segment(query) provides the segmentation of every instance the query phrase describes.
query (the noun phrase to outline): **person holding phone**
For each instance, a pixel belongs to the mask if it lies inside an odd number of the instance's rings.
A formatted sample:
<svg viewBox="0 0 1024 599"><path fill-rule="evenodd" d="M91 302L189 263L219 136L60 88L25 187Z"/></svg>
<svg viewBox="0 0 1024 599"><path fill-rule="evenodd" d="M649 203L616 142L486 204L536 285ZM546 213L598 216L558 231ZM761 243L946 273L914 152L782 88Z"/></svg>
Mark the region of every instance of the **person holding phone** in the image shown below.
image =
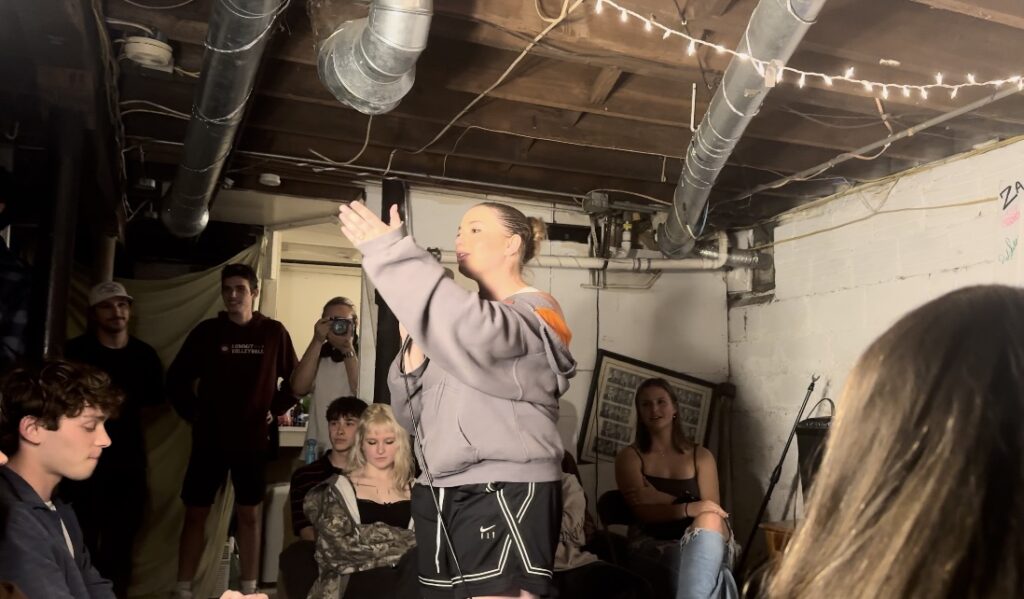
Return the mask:
<svg viewBox="0 0 1024 599"><path fill-rule="evenodd" d="M306 437L307 444L310 439L316 440L316 456L322 455L332 448L329 430L326 426L328 405L338 397L358 396L359 361L357 354L357 332L358 321L354 303L346 297L334 297L325 304L321 316L314 325L314 334L291 378L291 390L299 397L312 393Z"/></svg>

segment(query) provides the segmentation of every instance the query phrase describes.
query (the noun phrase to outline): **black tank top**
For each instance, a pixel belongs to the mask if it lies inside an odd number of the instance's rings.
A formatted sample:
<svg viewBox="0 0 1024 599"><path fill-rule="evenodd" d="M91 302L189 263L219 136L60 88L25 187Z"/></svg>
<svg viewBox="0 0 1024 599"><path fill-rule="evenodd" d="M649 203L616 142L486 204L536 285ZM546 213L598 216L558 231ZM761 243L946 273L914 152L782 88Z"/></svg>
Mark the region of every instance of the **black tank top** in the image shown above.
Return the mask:
<svg viewBox="0 0 1024 599"><path fill-rule="evenodd" d="M380 522L399 528L408 528L411 517L411 500L397 501L389 504L379 503L364 499L357 499L357 505L362 524L369 524Z"/></svg>
<svg viewBox="0 0 1024 599"><path fill-rule="evenodd" d="M658 491L671 495L676 498L675 504L695 502L700 500L700 492L697 477L697 447L693 448L694 470L694 477L685 479L679 479L649 476L644 472L643 456L637 448L631 446L641 461L641 472L648 483ZM679 540L693 520L692 518L685 518L678 521L644 524L639 527L647 535L660 540Z"/></svg>

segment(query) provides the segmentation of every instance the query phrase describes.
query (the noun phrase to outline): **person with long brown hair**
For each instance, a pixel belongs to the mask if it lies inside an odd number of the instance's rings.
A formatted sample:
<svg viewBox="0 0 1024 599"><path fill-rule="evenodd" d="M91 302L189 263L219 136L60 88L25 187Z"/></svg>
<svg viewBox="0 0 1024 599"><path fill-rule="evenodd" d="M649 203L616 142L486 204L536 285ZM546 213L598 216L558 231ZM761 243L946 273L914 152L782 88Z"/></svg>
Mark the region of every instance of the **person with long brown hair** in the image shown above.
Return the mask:
<svg viewBox="0 0 1024 599"><path fill-rule="evenodd" d="M773 599L815 599L823 597L899 599L1007 598L1024 596L1024 342L1024 289L982 285L954 291L909 313L878 338L862 355L847 380L823 461L810 493L806 517L768 583L765 595Z"/></svg>
<svg viewBox="0 0 1024 599"><path fill-rule="evenodd" d="M629 528L631 550L660 562L671 573L677 599L719 597L718 590L727 589L735 596L735 584L728 570L734 548L727 514L720 505L719 484L716 463L710 451L687 439L679 419L677 397L668 382L657 377L641 382L633 399L637 415L635 443L622 449L616 459L616 481L638 524ZM688 549L690 559L683 559Z"/></svg>
<svg viewBox="0 0 1024 599"><path fill-rule="evenodd" d="M558 427L558 398L566 391L577 366L568 348L571 335L558 302L549 294L527 285L522 269L537 252L544 224L507 205L487 202L473 207L463 215L454 243L461 273L479 284L478 294L465 289L446 276L445 269L405 233L397 209L392 210L388 225L357 201L340 209L343 233L363 252L363 268L407 332L388 379L397 418L418 438L418 457L423 474L413 488L412 499L418 544L421 591L425 598L542 597L553 595L553 567L561 517L561 464L563 449Z"/></svg>

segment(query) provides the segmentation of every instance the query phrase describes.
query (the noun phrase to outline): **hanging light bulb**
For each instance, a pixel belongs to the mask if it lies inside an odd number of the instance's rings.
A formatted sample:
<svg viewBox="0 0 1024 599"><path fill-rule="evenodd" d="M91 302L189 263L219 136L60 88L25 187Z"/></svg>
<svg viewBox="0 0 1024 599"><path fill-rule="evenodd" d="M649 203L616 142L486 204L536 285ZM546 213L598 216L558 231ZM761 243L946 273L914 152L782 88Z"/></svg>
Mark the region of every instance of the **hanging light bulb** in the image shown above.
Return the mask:
<svg viewBox="0 0 1024 599"><path fill-rule="evenodd" d="M603 10L604 0L597 0L595 7L595 14L599 14L598 15L602 14Z"/></svg>
<svg viewBox="0 0 1024 599"><path fill-rule="evenodd" d="M692 56L695 54L696 50L696 41L691 39L687 49L687 54L688 56Z"/></svg>
<svg viewBox="0 0 1024 599"><path fill-rule="evenodd" d="M799 88L803 88L805 87L806 79L806 74L802 72L798 81L798 86Z"/></svg>
<svg viewBox="0 0 1024 599"><path fill-rule="evenodd" d="M954 87L951 92L950 97L951 99L955 99L957 97L959 88L958 87Z"/></svg>
<svg viewBox="0 0 1024 599"><path fill-rule="evenodd" d="M620 20L625 24L628 20L628 15L625 9L621 9L620 16Z"/></svg>
<svg viewBox="0 0 1024 599"><path fill-rule="evenodd" d="M666 28L662 36L663 40L668 38L671 34L672 33L671 30Z"/></svg>
<svg viewBox="0 0 1024 599"><path fill-rule="evenodd" d="M971 85L975 85L977 83L976 80L975 76L972 74L968 74L967 77L968 80Z"/></svg>
<svg viewBox="0 0 1024 599"><path fill-rule="evenodd" d="M922 87L920 91L921 91L921 98L927 100L928 98L928 92L926 88Z"/></svg>
<svg viewBox="0 0 1024 599"><path fill-rule="evenodd" d="M944 77L942 73L937 73L935 77L936 83L937 85L942 86Z"/></svg>
<svg viewBox="0 0 1024 599"><path fill-rule="evenodd" d="M854 74L854 67L849 67L845 72L844 78L848 79L852 78Z"/></svg>
<svg viewBox="0 0 1024 599"><path fill-rule="evenodd" d="M865 81L864 80L863 84L865 91L870 92L874 91L873 90L873 86L871 82Z"/></svg>
<svg viewBox="0 0 1024 599"><path fill-rule="evenodd" d="M904 97L910 97L911 93L909 87L905 86L903 86L903 93Z"/></svg>
<svg viewBox="0 0 1024 599"><path fill-rule="evenodd" d="M888 99L889 95L888 86L883 85L882 88L882 96L884 99Z"/></svg>
<svg viewBox="0 0 1024 599"><path fill-rule="evenodd" d="M650 20L645 20L645 23L644 28L646 32L650 32L654 29Z"/></svg>
<svg viewBox="0 0 1024 599"><path fill-rule="evenodd" d="M828 76L824 76L824 81L827 86L833 86L833 81L832 77Z"/></svg>

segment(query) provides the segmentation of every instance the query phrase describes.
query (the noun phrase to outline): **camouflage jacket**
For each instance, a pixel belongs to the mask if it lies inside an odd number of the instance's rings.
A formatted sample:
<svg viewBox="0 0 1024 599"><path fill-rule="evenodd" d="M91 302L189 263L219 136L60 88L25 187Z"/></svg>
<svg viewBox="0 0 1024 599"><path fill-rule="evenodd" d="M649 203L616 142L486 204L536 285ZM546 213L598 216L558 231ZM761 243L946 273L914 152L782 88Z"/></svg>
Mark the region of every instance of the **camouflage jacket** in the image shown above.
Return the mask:
<svg viewBox="0 0 1024 599"><path fill-rule="evenodd" d="M361 524L359 515L354 487L347 477L335 475L316 486L306 494L303 504L304 513L315 528L317 535L314 555L319 568L319 576L306 599L341 599L347 586L349 574L385 566L395 566L403 555L415 545L415 535L412 529L400 529L383 523Z"/></svg>

